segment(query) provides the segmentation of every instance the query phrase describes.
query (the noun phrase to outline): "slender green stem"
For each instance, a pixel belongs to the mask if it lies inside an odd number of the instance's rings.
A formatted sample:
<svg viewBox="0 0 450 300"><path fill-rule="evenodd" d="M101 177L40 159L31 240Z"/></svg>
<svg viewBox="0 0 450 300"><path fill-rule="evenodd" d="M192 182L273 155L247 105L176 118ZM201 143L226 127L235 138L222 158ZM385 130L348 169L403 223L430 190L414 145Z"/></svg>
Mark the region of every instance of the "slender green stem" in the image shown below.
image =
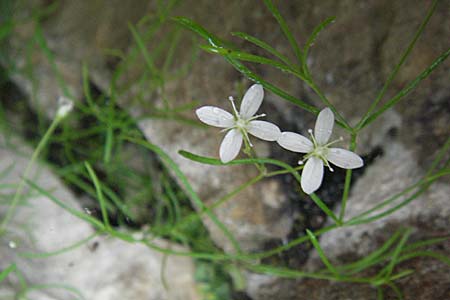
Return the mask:
<svg viewBox="0 0 450 300"><path fill-rule="evenodd" d="M25 184L25 178L28 178L30 172L34 164L39 156L46 145L49 139L60 122L63 119L59 117L55 117L47 130L34 151L22 175L22 179L21 179L17 189L11 202L8 208L6 215L0 224L0 235L1 237L4 233L7 225L11 220L14 216L15 210L21 198Z"/></svg>
<svg viewBox="0 0 450 300"><path fill-rule="evenodd" d="M343 126L343 128L350 132L353 132L353 129L343 117L336 109L334 106L328 99L320 89L314 82L311 77L309 79L304 82L319 96L319 97L324 104L332 110L337 119Z"/></svg>
<svg viewBox="0 0 450 300"><path fill-rule="evenodd" d="M322 261L329 271L337 277L340 277L339 273L337 270L331 263L326 256L321 247L318 241L314 235L310 230L306 229L307 235L309 236L310 240L317 252Z"/></svg>
<svg viewBox="0 0 450 300"><path fill-rule="evenodd" d="M101 212L104 223L107 230L111 228L105 202L106 202L103 196L102 188L98 179L94 171L88 162L85 162L85 166L87 170L92 181L93 181L96 192L97 197L100 204Z"/></svg>
<svg viewBox="0 0 450 300"><path fill-rule="evenodd" d="M265 175L265 177L271 177L279 175L287 174L293 172L290 170L280 170L276 171L270 172ZM295 171L299 171L303 169L304 167L304 165L303 165L293 168Z"/></svg>
<svg viewBox="0 0 450 300"><path fill-rule="evenodd" d="M431 164L431 165L427 171L426 175L424 176L428 177L430 176L448 152L448 151L450 147L450 137L448 137L445 143L442 147L438 152L436 156L436 157Z"/></svg>
<svg viewBox="0 0 450 300"><path fill-rule="evenodd" d="M337 225L342 225L341 221L339 220L333 212L333 211L329 209L327 205L315 194L313 193L314 194L310 194L310 197L319 208L327 215L334 220Z"/></svg>
<svg viewBox="0 0 450 300"><path fill-rule="evenodd" d="M251 159L256 159L258 158L256 152L253 147L250 143L248 139L245 137L248 135L244 135L244 153ZM264 164L256 162L255 165L261 174L266 174L267 172L267 170Z"/></svg>
<svg viewBox="0 0 450 300"><path fill-rule="evenodd" d="M371 105L368 110L358 123L355 128L359 131L366 122L371 114L383 97L403 64L413 49L418 39L422 33L429 21L434 12L436 7L439 0L434 0L424 20L415 34L412 40L403 54L398 64L396 65L386 81L384 85Z"/></svg>
<svg viewBox="0 0 450 300"><path fill-rule="evenodd" d="M349 194L352 176L352 171L353 170L349 169L346 172L346 174L344 188L342 199L341 207L339 215L339 219L341 223L344 221L346 206ZM349 150L353 152L356 148L356 143L357 133L352 133L351 137L351 141Z"/></svg>

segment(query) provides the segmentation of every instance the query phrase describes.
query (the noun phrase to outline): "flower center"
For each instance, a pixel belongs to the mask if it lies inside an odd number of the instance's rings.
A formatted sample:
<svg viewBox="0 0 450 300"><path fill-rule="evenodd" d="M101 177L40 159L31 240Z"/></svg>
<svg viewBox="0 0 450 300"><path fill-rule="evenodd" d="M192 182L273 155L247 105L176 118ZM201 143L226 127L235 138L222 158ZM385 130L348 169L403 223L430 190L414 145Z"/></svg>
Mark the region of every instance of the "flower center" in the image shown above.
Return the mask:
<svg viewBox="0 0 450 300"><path fill-rule="evenodd" d="M246 127L248 123L247 121L239 117L238 118L235 123L235 127L243 130L246 130Z"/></svg>
<svg viewBox="0 0 450 300"><path fill-rule="evenodd" d="M328 153L328 149L327 147L317 146L313 151L313 155L317 157L322 159L322 160L326 161L326 158Z"/></svg>

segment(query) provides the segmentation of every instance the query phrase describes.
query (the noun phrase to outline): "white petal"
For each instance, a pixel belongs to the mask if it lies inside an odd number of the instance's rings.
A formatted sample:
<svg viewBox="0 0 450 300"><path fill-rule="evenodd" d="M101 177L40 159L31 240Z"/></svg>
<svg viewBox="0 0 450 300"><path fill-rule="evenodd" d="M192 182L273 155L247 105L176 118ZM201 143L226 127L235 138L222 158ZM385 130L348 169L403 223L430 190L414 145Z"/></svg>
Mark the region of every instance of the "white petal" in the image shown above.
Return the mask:
<svg viewBox="0 0 450 300"><path fill-rule="evenodd" d="M264 95L264 91L262 85L258 84L254 84L248 89L243 98L240 108L240 116L245 119L249 118L255 114L259 108L263 100Z"/></svg>
<svg viewBox="0 0 450 300"><path fill-rule="evenodd" d="M317 118L315 126L314 135L319 145L323 145L327 143L331 135L334 123L334 115L330 108L324 108L319 114Z"/></svg>
<svg viewBox="0 0 450 300"><path fill-rule="evenodd" d="M306 194L310 194L316 191L320 186L322 182L323 176L323 164L322 160L318 158L313 156L308 159L306 163L302 172L301 181L301 185L302 189Z"/></svg>
<svg viewBox="0 0 450 300"><path fill-rule="evenodd" d="M234 122L234 118L232 114L220 108L211 106L204 106L197 109L196 113L198 117L202 122L212 126L223 128L227 128L233 126Z"/></svg>
<svg viewBox="0 0 450 300"><path fill-rule="evenodd" d="M283 132L280 137L277 141L280 146L286 149L294 152L307 153L313 150L313 143L307 138L299 134L292 132Z"/></svg>
<svg viewBox="0 0 450 300"><path fill-rule="evenodd" d="M225 136L221 144L220 149L220 158L223 163L226 163L234 159L238 154L242 145L243 137L240 131L236 129L231 129Z"/></svg>
<svg viewBox="0 0 450 300"><path fill-rule="evenodd" d="M353 152L344 149L338 148L331 148L327 151L329 151L327 155L327 160L339 167L347 169L352 169L362 167L364 164L362 158Z"/></svg>
<svg viewBox="0 0 450 300"><path fill-rule="evenodd" d="M281 132L278 126L269 122L256 120L255 121L251 121L247 126L247 131L251 134L263 140L270 141L275 141L280 137L281 133Z"/></svg>

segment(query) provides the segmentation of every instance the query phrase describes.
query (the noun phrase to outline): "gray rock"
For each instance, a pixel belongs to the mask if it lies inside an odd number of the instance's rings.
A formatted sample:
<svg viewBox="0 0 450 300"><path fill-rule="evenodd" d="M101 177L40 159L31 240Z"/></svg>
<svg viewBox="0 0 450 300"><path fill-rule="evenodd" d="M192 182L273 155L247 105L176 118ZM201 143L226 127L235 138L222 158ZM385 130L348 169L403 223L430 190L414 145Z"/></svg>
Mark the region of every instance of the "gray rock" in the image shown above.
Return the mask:
<svg viewBox="0 0 450 300"><path fill-rule="evenodd" d="M40 299L73 299L74 292L61 287L65 286L77 291L87 299L141 299L150 300L171 299L199 299L193 274L194 268L192 261L188 257L174 256L166 256L139 243L130 243L103 235L94 237L80 246L60 254L44 257L27 258L26 253L43 254L53 252L70 246L94 234L93 228L87 223L70 214L43 195L31 190L19 205L12 221L7 227L7 231L0 238L0 271L12 263L16 264L29 287L33 287L26 293L27 298ZM0 150L0 170L6 170L1 184L18 184L30 157L30 151L19 142L7 144L3 138ZM67 190L45 165L38 163L30 173L30 177L34 182L73 209L82 212L82 208L71 192ZM0 294L8 294L23 293L16 275L11 273L2 284ZM153 242L160 247L180 251L188 250L160 239L154 239ZM2 189L2 193L13 196L15 189ZM2 220L8 206L0 206L0 216ZM56 285L52 287L38 287L41 285Z"/></svg>

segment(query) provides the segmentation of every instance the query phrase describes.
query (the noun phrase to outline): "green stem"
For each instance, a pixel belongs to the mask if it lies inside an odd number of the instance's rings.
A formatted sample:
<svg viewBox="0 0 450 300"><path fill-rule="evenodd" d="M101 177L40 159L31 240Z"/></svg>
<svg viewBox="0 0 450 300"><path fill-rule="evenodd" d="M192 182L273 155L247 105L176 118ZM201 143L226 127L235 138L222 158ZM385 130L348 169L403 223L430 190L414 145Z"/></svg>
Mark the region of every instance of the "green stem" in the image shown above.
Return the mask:
<svg viewBox="0 0 450 300"><path fill-rule="evenodd" d="M350 132L353 132L353 129L343 117L336 109L322 92L317 85L313 82L312 78L309 77L305 82L319 97L325 105L331 109L336 117L340 122L343 126L344 129Z"/></svg>
<svg viewBox="0 0 450 300"><path fill-rule="evenodd" d="M19 202L22 195L25 184L25 178L28 178L31 169L39 156L46 145L50 137L62 119L61 117L55 117L34 151L29 162L28 163L23 174L18 187L12 201L9 206L5 217L2 221L0 225L0 237L5 233L5 228L14 216L15 210Z"/></svg>
<svg viewBox="0 0 450 300"><path fill-rule="evenodd" d="M353 170L349 169L346 172L346 174L344 188L342 199L341 207L339 215L339 221L342 222L345 216L345 212L351 183L352 175L352 171ZM352 133L351 137L351 141L349 150L353 152L355 151L356 147L356 143L357 133Z"/></svg>
<svg viewBox="0 0 450 300"><path fill-rule="evenodd" d="M247 136L245 134L243 139L244 141L244 153L252 159L255 158L257 158L257 155L254 149L250 144L249 140L245 137ZM256 168L260 171L261 174L267 174L267 170L264 164L259 163L255 163Z"/></svg>
<svg viewBox="0 0 450 300"><path fill-rule="evenodd" d="M332 211L328 207L317 195L313 193L314 194L310 194L310 197L317 206L327 215L332 219L333 219L338 226L342 225L341 221L340 221Z"/></svg>

